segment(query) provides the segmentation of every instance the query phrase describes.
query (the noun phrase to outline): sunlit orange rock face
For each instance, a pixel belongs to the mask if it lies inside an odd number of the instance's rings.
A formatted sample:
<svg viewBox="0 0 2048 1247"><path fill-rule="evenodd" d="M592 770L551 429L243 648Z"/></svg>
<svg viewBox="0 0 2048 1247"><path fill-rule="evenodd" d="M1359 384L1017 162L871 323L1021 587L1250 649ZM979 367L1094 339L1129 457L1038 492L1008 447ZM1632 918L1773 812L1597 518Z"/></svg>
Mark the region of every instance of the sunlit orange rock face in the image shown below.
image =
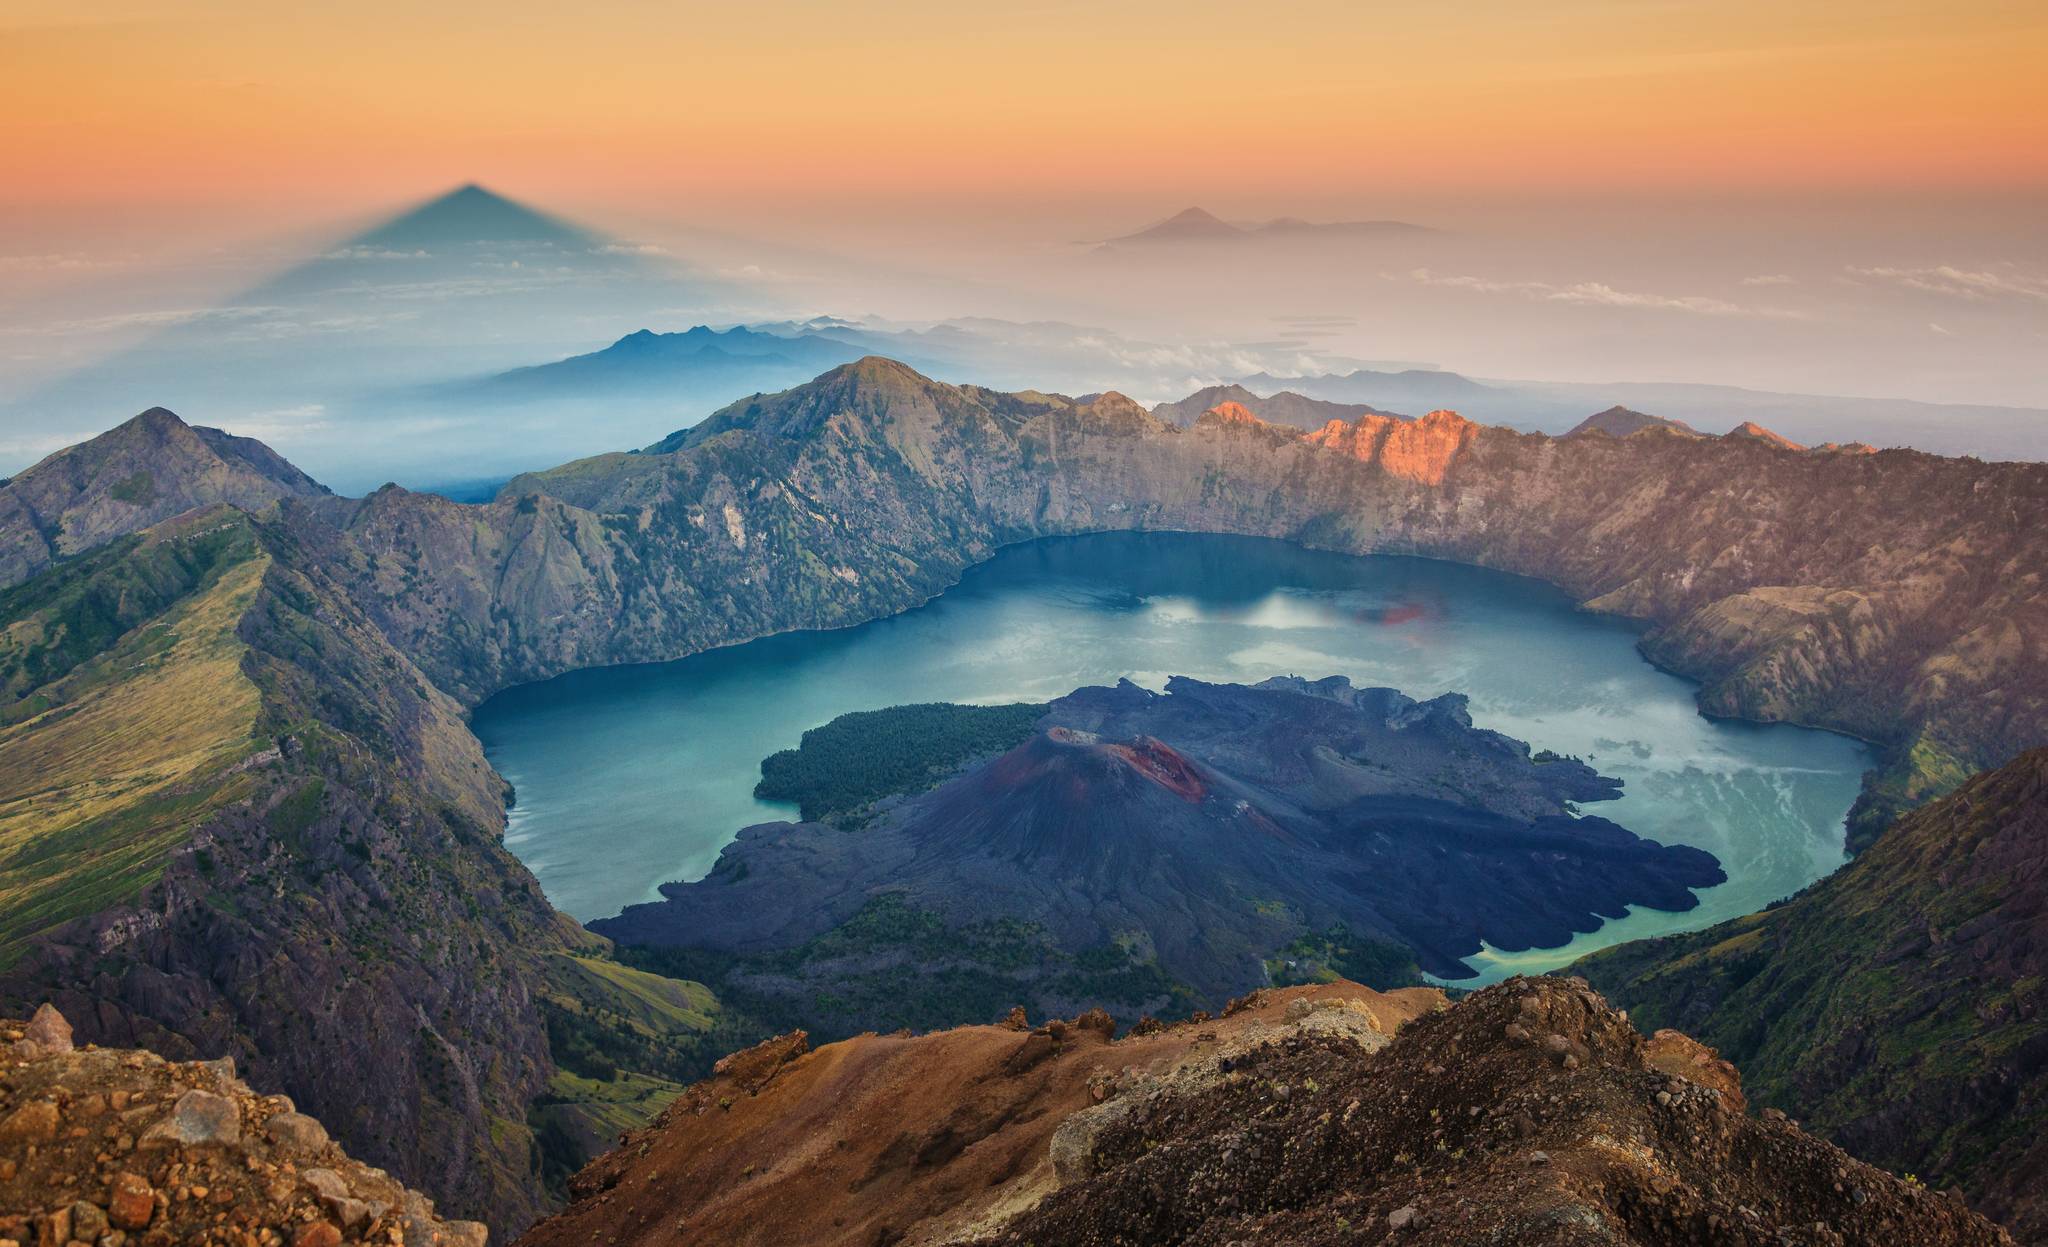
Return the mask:
<svg viewBox="0 0 2048 1247"><path fill-rule="evenodd" d="M1727 436L1734 438L1745 438L1762 442L1780 449L1795 451L1803 451L1805 447L1752 421L1745 421L1733 429Z"/></svg>
<svg viewBox="0 0 2048 1247"><path fill-rule="evenodd" d="M1413 422L1373 415L1365 416L1354 422L1331 421L1320 430L1306 435L1310 442L1367 462L1377 461L1388 473L1427 485L1440 485L1454 458L1477 434L1479 427L1451 410L1436 410Z"/></svg>
<svg viewBox="0 0 2048 1247"><path fill-rule="evenodd" d="M1258 424L1264 423L1261 418L1237 401L1226 401L1212 408L1205 414L1229 423Z"/></svg>

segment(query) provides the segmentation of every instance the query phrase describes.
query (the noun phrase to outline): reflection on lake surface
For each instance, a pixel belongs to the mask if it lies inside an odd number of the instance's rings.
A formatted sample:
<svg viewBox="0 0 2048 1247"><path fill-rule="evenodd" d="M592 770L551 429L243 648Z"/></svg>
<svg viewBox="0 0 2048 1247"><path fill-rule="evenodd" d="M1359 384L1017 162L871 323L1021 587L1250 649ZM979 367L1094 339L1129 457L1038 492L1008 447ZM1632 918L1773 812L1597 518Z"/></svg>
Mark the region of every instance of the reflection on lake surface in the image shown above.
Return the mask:
<svg viewBox="0 0 2048 1247"><path fill-rule="evenodd" d="M586 671L506 691L477 710L474 723L492 761L518 791L506 840L558 906L584 921L654 897L659 882L701 877L739 827L796 814L751 797L761 759L838 714L908 702L1042 700L1124 676L1156 689L1171 674L1249 683L1274 675L1343 676L1425 698L1449 691L1467 693L1476 723L1587 761L1625 782L1625 796L1594 810L1651 839L1696 845L1717 855L1730 878L1684 915L1639 910L1560 950L1481 954L1482 981L1554 967L1608 942L1695 927L1753 911L1833 870L1843 860L1841 820L1855 797L1868 754L1856 741L1806 729L1711 721L1696 713L1691 684L1653 669L1636 653L1631 625L1579 612L1564 594L1539 582L1460 565L1404 557L1331 555L1260 539L1182 534L1114 534L1034 542L1004 550L938 599L901 615L842 630L773 637L665 664Z"/></svg>

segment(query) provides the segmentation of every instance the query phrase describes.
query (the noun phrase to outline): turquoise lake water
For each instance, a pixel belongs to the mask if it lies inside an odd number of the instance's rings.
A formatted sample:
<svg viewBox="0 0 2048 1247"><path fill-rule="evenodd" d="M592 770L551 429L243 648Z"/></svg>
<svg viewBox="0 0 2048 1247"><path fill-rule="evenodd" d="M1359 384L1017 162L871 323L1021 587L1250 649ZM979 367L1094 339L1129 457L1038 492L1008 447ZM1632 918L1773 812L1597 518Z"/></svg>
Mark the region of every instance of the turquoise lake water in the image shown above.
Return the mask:
<svg viewBox="0 0 2048 1247"><path fill-rule="evenodd" d="M1730 878L1683 915L1640 910L1558 949L1480 955L1481 981L1552 968L1608 942L1700 926L1754 911L1832 871L1844 860L1841 825L1870 757L1858 742L1815 730L1708 720L1696 711L1691 683L1655 670L1636 653L1633 626L1578 611L1565 595L1539 581L1419 558L1324 554L1262 539L1180 534L1115 534L1034 542L1004 550L936 600L901 615L837 631L777 636L664 664L584 671L504 692L476 710L474 725L492 762L518 790L506 839L558 907L585 921L655 897L659 882L700 878L741 826L795 816L794 808L752 798L762 757L796 744L803 731L845 712L916 701L1040 701L1123 677L1157 689L1173 673L1222 682L1339 674L1422 698L1462 691L1477 722L1557 752L1577 754L1626 785L1622 799L1588 807L1644 836L1712 851Z"/></svg>

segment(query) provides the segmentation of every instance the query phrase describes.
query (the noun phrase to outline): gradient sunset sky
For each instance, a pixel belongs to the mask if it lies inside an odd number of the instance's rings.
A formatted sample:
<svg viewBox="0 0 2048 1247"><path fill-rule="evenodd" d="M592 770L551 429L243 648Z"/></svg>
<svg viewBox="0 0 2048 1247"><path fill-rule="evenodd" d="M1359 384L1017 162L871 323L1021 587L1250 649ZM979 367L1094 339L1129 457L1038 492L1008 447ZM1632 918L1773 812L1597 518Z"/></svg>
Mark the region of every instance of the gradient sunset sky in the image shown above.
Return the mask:
<svg viewBox="0 0 2048 1247"><path fill-rule="evenodd" d="M709 4L480 2L305 4L236 0L5 0L0 15L0 156L13 206L29 217L144 197L254 215L285 205L372 203L465 178L591 200L659 194L699 195L714 211L800 193L892 202L930 197L1190 194L1229 169L1236 180L1307 199L1342 199L1379 186L1465 194L1924 191L1934 184L1960 194L2038 190L2048 179L2048 9L2036 0L1787 3L1782 0L1475 0L1466 4L1276 3L792 3Z"/></svg>
<svg viewBox="0 0 2048 1247"><path fill-rule="evenodd" d="M664 322L583 322L542 342L541 358L591 348L628 331L824 313L926 322L966 315L1069 322L1165 344L1298 340L1355 359L1420 362L1497 378L1716 382L1776 390L2048 407L2048 7L2039 0L1471 0L1467 3L960 2L664 4L650 0L279 3L254 0L0 0L0 390L28 396L52 378L91 369L151 328L209 314L380 220L469 181L663 254L747 292L748 303L678 305ZM1105 263L1090 246L1194 204L1233 219L1405 219L1435 232L1415 245L1193 262Z"/></svg>

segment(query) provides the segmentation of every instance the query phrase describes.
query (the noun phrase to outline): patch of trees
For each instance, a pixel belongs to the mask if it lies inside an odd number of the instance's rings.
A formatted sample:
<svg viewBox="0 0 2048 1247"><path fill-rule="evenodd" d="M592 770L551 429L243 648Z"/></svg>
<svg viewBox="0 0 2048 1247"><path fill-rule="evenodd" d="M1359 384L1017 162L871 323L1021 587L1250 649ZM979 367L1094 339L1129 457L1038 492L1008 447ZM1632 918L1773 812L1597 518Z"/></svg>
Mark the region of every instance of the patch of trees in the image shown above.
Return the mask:
<svg viewBox="0 0 2048 1247"><path fill-rule="evenodd" d="M973 760L1002 753L1027 739L1047 707L1032 702L982 707L930 702L844 715L805 733L797 749L780 751L764 760L755 795L763 800L796 802L805 821L829 820L855 826L864 808L885 796L927 789Z"/></svg>

